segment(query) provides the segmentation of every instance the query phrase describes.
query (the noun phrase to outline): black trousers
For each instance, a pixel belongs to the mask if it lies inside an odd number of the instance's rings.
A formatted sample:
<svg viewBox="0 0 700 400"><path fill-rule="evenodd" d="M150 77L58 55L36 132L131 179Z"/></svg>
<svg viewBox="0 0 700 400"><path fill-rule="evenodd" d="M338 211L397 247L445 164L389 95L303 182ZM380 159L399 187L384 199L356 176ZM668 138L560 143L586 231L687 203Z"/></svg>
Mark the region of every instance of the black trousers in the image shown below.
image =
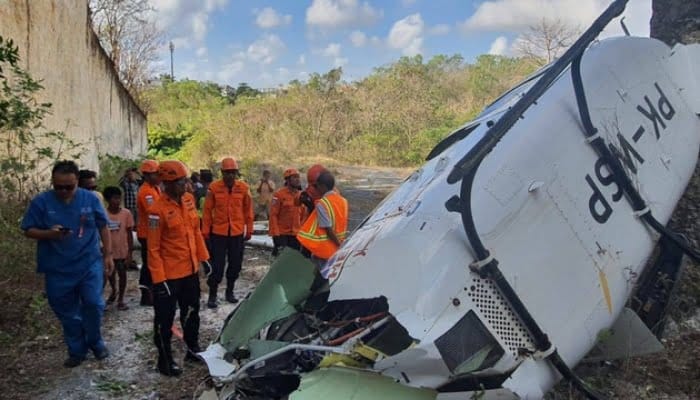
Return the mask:
<svg viewBox="0 0 700 400"><path fill-rule="evenodd" d="M152 280L150 272L148 268L147 258L148 252L146 239L142 238L138 238L141 248L142 266L140 271L139 282L139 288L151 290L152 286Z"/></svg>
<svg viewBox="0 0 700 400"><path fill-rule="evenodd" d="M273 241L274 247L272 254L274 256L278 255L279 251L280 251L285 247L289 247L298 251L301 251L301 245L297 239L295 235L279 235L273 237Z"/></svg>
<svg viewBox="0 0 700 400"><path fill-rule="evenodd" d="M301 250L301 245L297 239L297 237L293 235L280 235L274 237L278 238L276 241L275 246L284 247L290 247L296 250Z"/></svg>
<svg viewBox="0 0 700 400"><path fill-rule="evenodd" d="M207 282L210 288L214 289L221 283L226 265L228 261L228 268L226 269L227 289L232 290L235 282L238 278L240 273L243 259L244 247L243 235L231 236L224 236L211 234L210 237L212 273L209 277Z"/></svg>
<svg viewBox="0 0 700 400"><path fill-rule="evenodd" d="M163 361L172 361L171 345L172 329L177 305L180 310L180 321L183 331L184 341L189 349L198 349L199 345L198 340L200 321L199 315L200 301L200 292L199 279L197 273L187 277L167 281L172 295L166 298L155 295L153 300L154 306L154 342L158 350L159 356Z"/></svg>

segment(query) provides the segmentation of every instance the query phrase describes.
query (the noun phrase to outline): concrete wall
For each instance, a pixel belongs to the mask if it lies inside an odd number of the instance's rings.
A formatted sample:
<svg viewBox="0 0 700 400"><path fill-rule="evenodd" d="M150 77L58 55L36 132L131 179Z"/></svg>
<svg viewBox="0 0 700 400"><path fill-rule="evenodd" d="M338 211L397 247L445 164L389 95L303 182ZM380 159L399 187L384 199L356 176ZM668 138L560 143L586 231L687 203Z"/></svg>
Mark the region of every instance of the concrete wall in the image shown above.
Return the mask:
<svg viewBox="0 0 700 400"><path fill-rule="evenodd" d="M52 103L52 115L44 119L47 129L64 131L73 139L83 144L85 150L80 161L81 168L98 169L98 155L116 155L127 158L133 158L146 152L147 121L145 116L122 85L110 60L99 44L99 40L91 29L88 12L87 0L0 0L0 35L7 39L11 38L19 48L21 63L35 79L42 79L45 88L41 93L41 100Z"/></svg>

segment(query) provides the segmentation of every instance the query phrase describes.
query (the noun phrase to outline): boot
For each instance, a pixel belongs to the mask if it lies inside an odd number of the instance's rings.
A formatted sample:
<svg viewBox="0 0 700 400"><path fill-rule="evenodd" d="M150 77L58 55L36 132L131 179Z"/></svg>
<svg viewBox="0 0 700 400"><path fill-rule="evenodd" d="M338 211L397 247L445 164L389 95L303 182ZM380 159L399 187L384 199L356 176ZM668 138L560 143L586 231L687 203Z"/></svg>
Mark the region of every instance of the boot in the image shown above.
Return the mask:
<svg viewBox="0 0 700 400"><path fill-rule="evenodd" d="M152 293L150 289L142 288L141 289L141 296L140 305L143 306L152 306L153 302Z"/></svg>
<svg viewBox="0 0 700 400"><path fill-rule="evenodd" d="M201 363L202 359L196 354L202 352L201 348L197 345L196 346L188 347L186 354L184 358L184 362L188 362Z"/></svg>
<svg viewBox="0 0 700 400"><path fill-rule="evenodd" d="M158 370L162 375L176 377L182 374L182 370L177 363L173 360L161 359L159 356L158 363Z"/></svg>
<svg viewBox="0 0 700 400"><path fill-rule="evenodd" d="M227 301L234 304L238 302L233 292L233 286L231 285L232 286L227 286L225 295L226 301Z"/></svg>
<svg viewBox="0 0 700 400"><path fill-rule="evenodd" d="M157 368L159 372L163 375L168 376L177 376L181 375L182 371L181 369L173 359L172 354L170 343L164 343L161 347L157 346L158 348L158 357Z"/></svg>
<svg viewBox="0 0 700 400"><path fill-rule="evenodd" d="M209 290L209 294L207 303L207 307L211 309L217 308L218 307L217 300L217 288L215 287L210 287Z"/></svg>

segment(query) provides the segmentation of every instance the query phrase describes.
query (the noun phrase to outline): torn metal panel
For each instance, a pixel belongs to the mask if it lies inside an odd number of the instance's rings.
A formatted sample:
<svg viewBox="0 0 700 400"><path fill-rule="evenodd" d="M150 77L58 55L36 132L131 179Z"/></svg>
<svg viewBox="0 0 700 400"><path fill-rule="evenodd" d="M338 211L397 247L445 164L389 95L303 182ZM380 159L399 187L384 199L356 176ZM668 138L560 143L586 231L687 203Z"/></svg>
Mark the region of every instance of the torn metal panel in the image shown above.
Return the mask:
<svg viewBox="0 0 700 400"><path fill-rule="evenodd" d="M274 263L257 288L248 299L244 300L228 320L221 333L218 342L229 351L233 351L239 347L244 345L262 329L273 322L293 314L296 307L309 296L312 285L318 273L317 269L311 262L296 251L285 249Z"/></svg>

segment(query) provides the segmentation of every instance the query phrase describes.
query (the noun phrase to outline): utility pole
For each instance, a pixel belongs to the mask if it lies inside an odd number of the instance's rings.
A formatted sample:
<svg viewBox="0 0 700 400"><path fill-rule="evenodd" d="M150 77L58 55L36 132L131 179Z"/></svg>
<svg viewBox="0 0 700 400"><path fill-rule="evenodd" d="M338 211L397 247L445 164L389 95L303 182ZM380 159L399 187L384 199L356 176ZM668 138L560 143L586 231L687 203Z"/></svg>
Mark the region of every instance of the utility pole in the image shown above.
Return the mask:
<svg viewBox="0 0 700 400"><path fill-rule="evenodd" d="M173 59L174 45L172 41L171 40L169 44L171 63L171 78L174 83L174 74Z"/></svg>

